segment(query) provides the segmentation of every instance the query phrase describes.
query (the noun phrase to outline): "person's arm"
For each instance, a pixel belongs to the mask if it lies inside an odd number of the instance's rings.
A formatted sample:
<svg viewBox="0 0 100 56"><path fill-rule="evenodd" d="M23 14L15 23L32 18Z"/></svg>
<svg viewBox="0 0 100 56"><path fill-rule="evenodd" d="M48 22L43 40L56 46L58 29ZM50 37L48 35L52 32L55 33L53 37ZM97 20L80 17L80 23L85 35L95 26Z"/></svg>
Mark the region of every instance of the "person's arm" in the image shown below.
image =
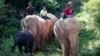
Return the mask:
<svg viewBox="0 0 100 56"><path fill-rule="evenodd" d="M75 15L73 9L71 7L71 14L74 15Z"/></svg>
<svg viewBox="0 0 100 56"><path fill-rule="evenodd" d="M66 11L66 7L63 11L64 13Z"/></svg>
<svg viewBox="0 0 100 56"><path fill-rule="evenodd" d="M45 12L45 13L47 17L47 9Z"/></svg>
<svg viewBox="0 0 100 56"><path fill-rule="evenodd" d="M33 7L34 12L32 13L36 14L37 12L35 8Z"/></svg>
<svg viewBox="0 0 100 56"><path fill-rule="evenodd" d="M42 17L42 11L41 9L40 14Z"/></svg>
<svg viewBox="0 0 100 56"><path fill-rule="evenodd" d="M67 7L63 10L64 14L66 13Z"/></svg>
<svg viewBox="0 0 100 56"><path fill-rule="evenodd" d="M25 16L28 15L28 6L25 11Z"/></svg>

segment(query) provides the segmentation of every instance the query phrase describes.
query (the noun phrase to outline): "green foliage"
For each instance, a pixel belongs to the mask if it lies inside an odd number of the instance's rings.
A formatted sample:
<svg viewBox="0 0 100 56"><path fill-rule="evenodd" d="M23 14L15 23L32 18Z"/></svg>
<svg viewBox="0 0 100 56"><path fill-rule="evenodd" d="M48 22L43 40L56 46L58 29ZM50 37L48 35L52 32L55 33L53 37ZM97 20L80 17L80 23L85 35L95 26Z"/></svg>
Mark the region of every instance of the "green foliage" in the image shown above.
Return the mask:
<svg viewBox="0 0 100 56"><path fill-rule="evenodd" d="M54 12L59 8L60 8L60 2L59 4L57 0L31 0L33 3L34 8L35 7L37 12L41 12L39 11L44 7L42 6L47 6L48 11L53 13Z"/></svg>
<svg viewBox="0 0 100 56"><path fill-rule="evenodd" d="M6 18L5 14L5 10L4 5L5 7L4 2L4 0L0 0L0 20Z"/></svg>
<svg viewBox="0 0 100 56"><path fill-rule="evenodd" d="M97 37L97 33L95 29L91 29L91 30L90 29L84 28L81 31L79 36L79 49L78 50L79 50L79 56L96 56L97 55L97 52L100 52L100 51L97 50L96 48L99 48L99 45L100 45L99 41L100 42L100 38ZM98 34L99 34L99 33ZM100 35L99 36L100 36Z"/></svg>
<svg viewBox="0 0 100 56"><path fill-rule="evenodd" d="M31 1L37 12L41 12L40 11L44 5L47 6L48 11L53 12L57 10L59 7L60 9L60 2L59 4L57 0L11 0L11 2L7 2L5 3L10 3L11 5L9 6L13 6L12 7L17 9L21 9L26 10L24 9L28 6L28 2ZM60 1L62 0L58 0Z"/></svg>
<svg viewBox="0 0 100 56"><path fill-rule="evenodd" d="M5 20L3 19L5 21L0 22L1 23L2 23L0 26L1 26L0 30L1 32L0 37L1 35L0 40L0 44L1 42L0 46L0 49L2 49L1 45L2 45L4 41L4 40L9 39L9 38L12 34L12 37L20 28L20 21L16 20L18 19L12 18L6 18Z"/></svg>
<svg viewBox="0 0 100 56"><path fill-rule="evenodd" d="M5 0L5 4L10 4L8 5L13 6L13 8L19 9L20 8L25 8L26 7L28 2L30 1L28 0Z"/></svg>
<svg viewBox="0 0 100 56"><path fill-rule="evenodd" d="M95 25L99 27L100 27L100 0L90 0L86 3L84 3L83 11L84 9L88 14L89 12L90 17L94 17L93 18L95 22Z"/></svg>
<svg viewBox="0 0 100 56"><path fill-rule="evenodd" d="M54 9L59 8L60 4L55 0L44 0L45 2L48 6L53 8Z"/></svg>
<svg viewBox="0 0 100 56"><path fill-rule="evenodd" d="M2 23L3 25L4 22L5 17L6 19L5 10L4 6L5 6L3 2L4 2L4 0L0 0L0 37L2 37L3 31L2 33L3 27Z"/></svg>
<svg viewBox="0 0 100 56"><path fill-rule="evenodd" d="M0 0L0 44L2 43L2 40L1 39L3 35L3 30L4 30L4 28L2 24L3 24L5 18L6 18L6 15L5 15L4 3L3 2L4 2L4 0ZM0 46L2 46L0 45ZM1 48L0 49L1 49Z"/></svg>
<svg viewBox="0 0 100 56"><path fill-rule="evenodd" d="M4 4L4 0L0 0L0 48L1 50L1 45L4 41L4 39L8 39L11 35L15 35L13 34L20 29L20 21L15 18L10 18L12 17L8 18L7 17L6 12L7 14L7 9L5 7L7 6Z"/></svg>
<svg viewBox="0 0 100 56"><path fill-rule="evenodd" d="M83 6L81 6L81 12L77 14L77 15L79 19L79 20L83 22L83 29L81 30L79 42L79 56L100 56L100 54L97 53L100 53L100 50L98 50L100 47L99 48L100 42L100 37L99 39L100 35L100 28L99 30L100 26L100 8L99 4L100 6L100 1L98 0L89 0L81 3L83 3Z"/></svg>

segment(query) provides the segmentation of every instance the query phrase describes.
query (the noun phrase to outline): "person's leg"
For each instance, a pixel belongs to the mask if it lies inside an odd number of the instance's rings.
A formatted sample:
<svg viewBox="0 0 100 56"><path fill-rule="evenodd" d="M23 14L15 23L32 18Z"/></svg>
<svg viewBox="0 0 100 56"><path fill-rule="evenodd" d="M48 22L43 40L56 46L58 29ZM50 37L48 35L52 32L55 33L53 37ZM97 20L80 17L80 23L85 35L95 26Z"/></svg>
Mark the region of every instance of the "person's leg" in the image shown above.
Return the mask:
<svg viewBox="0 0 100 56"><path fill-rule="evenodd" d="M46 19L50 19L50 17L46 16L45 15Z"/></svg>
<svg viewBox="0 0 100 56"><path fill-rule="evenodd" d="M44 16L41 17L46 20L46 17Z"/></svg>
<svg viewBox="0 0 100 56"><path fill-rule="evenodd" d="M46 19L50 19L50 17L46 16L42 16L42 18L46 20Z"/></svg>
<svg viewBox="0 0 100 56"><path fill-rule="evenodd" d="M67 17L64 13L63 19L67 18Z"/></svg>

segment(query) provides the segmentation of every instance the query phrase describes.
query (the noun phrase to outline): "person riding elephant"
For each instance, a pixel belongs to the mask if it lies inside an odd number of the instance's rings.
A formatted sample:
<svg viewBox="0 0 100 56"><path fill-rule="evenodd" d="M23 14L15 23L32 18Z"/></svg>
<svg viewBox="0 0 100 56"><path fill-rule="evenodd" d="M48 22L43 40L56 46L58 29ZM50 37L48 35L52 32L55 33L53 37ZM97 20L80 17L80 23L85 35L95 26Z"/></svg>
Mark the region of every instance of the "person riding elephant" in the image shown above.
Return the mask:
<svg viewBox="0 0 100 56"><path fill-rule="evenodd" d="M33 7L31 1L30 3L29 1L28 6L26 9L26 15L31 15L35 14L35 8Z"/></svg>
<svg viewBox="0 0 100 56"><path fill-rule="evenodd" d="M43 19L50 19L47 15L47 13L46 6L43 6L43 8L40 12L40 16L41 15Z"/></svg>
<svg viewBox="0 0 100 56"><path fill-rule="evenodd" d="M68 4L64 11L64 14L63 19L70 17L75 14L73 14L72 2L68 2Z"/></svg>

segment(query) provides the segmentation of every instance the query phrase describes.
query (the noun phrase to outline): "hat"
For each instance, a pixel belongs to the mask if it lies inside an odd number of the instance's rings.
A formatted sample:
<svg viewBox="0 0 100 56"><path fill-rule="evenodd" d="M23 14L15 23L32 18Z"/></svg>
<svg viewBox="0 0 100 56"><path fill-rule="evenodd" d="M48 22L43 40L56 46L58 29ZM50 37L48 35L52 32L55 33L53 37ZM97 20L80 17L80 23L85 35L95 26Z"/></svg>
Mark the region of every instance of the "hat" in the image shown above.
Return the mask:
<svg viewBox="0 0 100 56"><path fill-rule="evenodd" d="M72 4L71 0L69 3L68 1L68 4Z"/></svg>

